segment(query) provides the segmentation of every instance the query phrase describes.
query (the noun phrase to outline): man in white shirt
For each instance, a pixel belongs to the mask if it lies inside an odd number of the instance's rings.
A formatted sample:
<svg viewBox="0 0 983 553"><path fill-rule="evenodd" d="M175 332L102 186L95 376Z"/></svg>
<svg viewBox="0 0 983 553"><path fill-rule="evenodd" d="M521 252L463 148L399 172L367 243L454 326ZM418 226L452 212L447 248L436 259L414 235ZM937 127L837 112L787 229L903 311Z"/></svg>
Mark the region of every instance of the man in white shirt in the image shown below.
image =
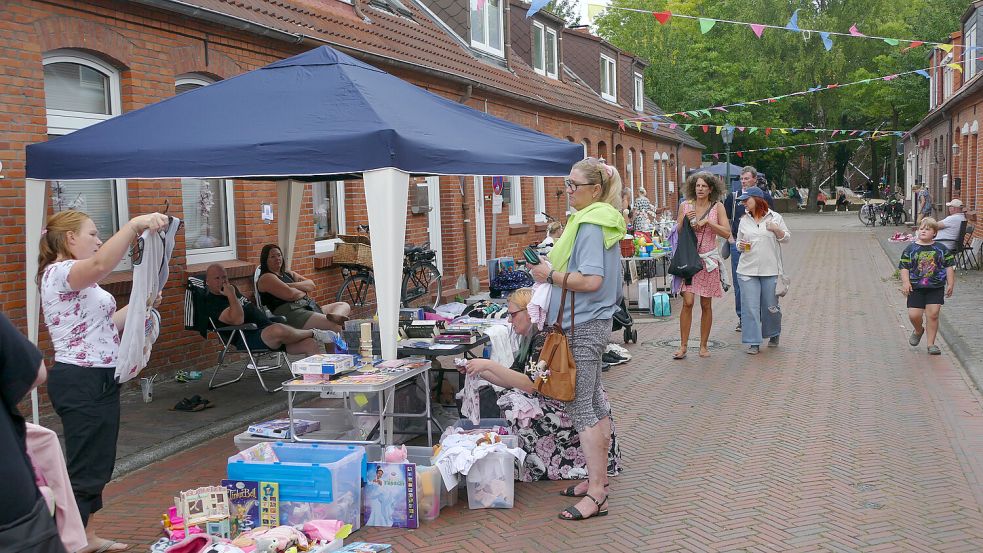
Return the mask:
<svg viewBox="0 0 983 553"><path fill-rule="evenodd" d="M964 211L964 203L959 199L954 199L946 204L949 215L941 221L939 221L939 230L935 240L943 245L951 251L955 248L961 224L967 220Z"/></svg>

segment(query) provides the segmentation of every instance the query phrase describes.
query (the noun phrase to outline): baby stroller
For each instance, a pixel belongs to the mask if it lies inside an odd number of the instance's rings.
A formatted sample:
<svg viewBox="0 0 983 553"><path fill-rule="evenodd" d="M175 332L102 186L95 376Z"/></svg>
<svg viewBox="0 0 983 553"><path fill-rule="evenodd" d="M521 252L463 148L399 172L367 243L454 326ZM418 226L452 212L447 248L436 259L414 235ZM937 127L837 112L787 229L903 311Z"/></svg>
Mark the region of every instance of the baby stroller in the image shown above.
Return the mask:
<svg viewBox="0 0 983 553"><path fill-rule="evenodd" d="M632 343L637 343L638 336L636 330L632 328L633 323L633 319L627 308L626 300L623 296L618 306L620 308L613 314L613 326L612 331L623 330L623 338L625 344Z"/></svg>

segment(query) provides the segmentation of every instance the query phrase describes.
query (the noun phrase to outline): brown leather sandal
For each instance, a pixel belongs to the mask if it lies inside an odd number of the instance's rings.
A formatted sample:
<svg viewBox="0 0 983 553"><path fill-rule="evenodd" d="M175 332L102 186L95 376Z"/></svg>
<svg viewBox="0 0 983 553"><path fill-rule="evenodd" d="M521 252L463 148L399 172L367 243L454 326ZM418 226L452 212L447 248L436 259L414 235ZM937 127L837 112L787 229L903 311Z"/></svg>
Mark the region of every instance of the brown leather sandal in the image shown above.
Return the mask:
<svg viewBox="0 0 983 553"><path fill-rule="evenodd" d="M608 509L601 509L601 507L607 503L608 497L599 503L596 498L586 493L584 497L589 498L597 505L598 509L595 513L585 516L574 506L570 506L557 515L560 520L583 520L596 517L609 515ZM563 515L565 513L571 516L568 517Z"/></svg>

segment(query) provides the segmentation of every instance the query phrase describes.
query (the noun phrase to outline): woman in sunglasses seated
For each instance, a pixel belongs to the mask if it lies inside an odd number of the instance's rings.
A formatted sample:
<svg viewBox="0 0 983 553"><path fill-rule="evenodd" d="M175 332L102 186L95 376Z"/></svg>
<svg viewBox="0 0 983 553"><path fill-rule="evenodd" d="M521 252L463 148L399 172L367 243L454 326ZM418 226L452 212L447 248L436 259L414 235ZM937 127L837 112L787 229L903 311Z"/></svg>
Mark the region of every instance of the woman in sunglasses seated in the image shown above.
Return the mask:
<svg viewBox="0 0 983 553"><path fill-rule="evenodd" d="M462 373L479 375L490 383L506 389L499 393L499 405L505 418L509 421L511 432L520 438L520 445L527 453L524 464L520 468L519 481L577 479L586 479L586 460L580 444L580 439L571 419L564 409L564 403L535 393L533 386L535 367L547 333L539 330L530 319L527 308L532 298L532 288L521 288L512 293L508 300L508 315L514 331L521 337L520 348L511 367L506 367L488 359L472 359L459 369ZM610 476L621 473L620 449L612 420L610 445L607 460L607 471ZM569 496L580 496L573 485L564 492Z"/></svg>
<svg viewBox="0 0 983 553"><path fill-rule="evenodd" d="M349 317L351 308L347 303L339 302L331 303L323 308L307 295L315 289L314 282L287 268L280 248L274 244L267 244L262 248L260 260L260 276L257 282L257 287L262 304L275 315L285 317L287 325L299 329L318 329L340 331L344 323Z"/></svg>

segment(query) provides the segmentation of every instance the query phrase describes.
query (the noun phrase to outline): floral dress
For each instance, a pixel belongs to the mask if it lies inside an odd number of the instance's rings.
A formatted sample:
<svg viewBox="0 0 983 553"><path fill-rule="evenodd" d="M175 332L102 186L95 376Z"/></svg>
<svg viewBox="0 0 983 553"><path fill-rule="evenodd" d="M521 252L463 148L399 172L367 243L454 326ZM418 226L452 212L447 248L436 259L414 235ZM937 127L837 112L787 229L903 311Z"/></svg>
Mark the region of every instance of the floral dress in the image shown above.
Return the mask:
<svg viewBox="0 0 983 553"><path fill-rule="evenodd" d="M523 427L511 411L503 410L503 415L509 422L512 432L518 436L520 445L527 453L524 464L518 469L517 479L524 482L544 480L583 479L587 477L586 460L580 444L579 435L574 429L572 421L565 411L563 402L544 397L538 394L524 394L516 390L505 390L499 393L500 397L508 393L519 393L538 401L543 415L532 420L528 427ZM611 444L608 454L608 474L612 476L622 472L620 449L613 418L609 416L611 423ZM537 360L545 340L546 332L540 332L531 339L529 359ZM511 369L530 375L530 365L518 357ZM606 391L603 398L608 401Z"/></svg>
<svg viewBox="0 0 983 553"><path fill-rule="evenodd" d="M723 296L723 290L718 269L709 273L704 269L698 272L692 279L691 284L682 284L680 291L693 293L698 296L716 298ZM716 233L708 223L699 229L695 228L698 251L701 255L717 249ZM706 218L709 222L718 223L717 211L715 205L711 205L710 211ZM681 208L687 212L694 211L693 203L686 201Z"/></svg>

